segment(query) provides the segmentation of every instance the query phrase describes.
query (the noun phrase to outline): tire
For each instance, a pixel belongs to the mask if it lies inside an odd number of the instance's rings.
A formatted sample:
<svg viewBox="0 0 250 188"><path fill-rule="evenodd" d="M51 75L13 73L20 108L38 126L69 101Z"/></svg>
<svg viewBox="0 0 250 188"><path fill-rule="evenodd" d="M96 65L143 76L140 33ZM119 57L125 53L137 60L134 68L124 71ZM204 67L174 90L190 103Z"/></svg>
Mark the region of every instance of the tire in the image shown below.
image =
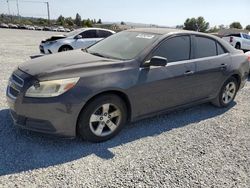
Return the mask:
<svg viewBox="0 0 250 188"><path fill-rule="evenodd" d="M79 116L78 121L78 133L84 140L92 142L101 142L106 141L112 138L120 132L125 125L127 120L127 109L126 105L122 99L116 95L111 94L107 95L103 95L96 98L89 103L82 111Z"/></svg>
<svg viewBox="0 0 250 188"><path fill-rule="evenodd" d="M58 52L61 52L73 50L74 49L70 46L63 46L61 47L60 47Z"/></svg>
<svg viewBox="0 0 250 188"><path fill-rule="evenodd" d="M241 49L241 47L240 43L237 43L235 47L237 49Z"/></svg>
<svg viewBox="0 0 250 188"><path fill-rule="evenodd" d="M226 81L223 85L218 96L212 102L212 104L218 107L223 108L230 106L231 104L234 100L238 91L239 85L239 84L235 78L233 77L232 77Z"/></svg>

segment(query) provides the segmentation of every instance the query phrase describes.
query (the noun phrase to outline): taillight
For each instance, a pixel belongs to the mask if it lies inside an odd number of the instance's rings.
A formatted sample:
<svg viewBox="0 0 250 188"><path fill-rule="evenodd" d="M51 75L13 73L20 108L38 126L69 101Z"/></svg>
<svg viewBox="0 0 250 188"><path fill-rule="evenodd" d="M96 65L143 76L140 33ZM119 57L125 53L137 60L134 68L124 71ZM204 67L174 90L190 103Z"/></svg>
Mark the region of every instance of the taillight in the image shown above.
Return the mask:
<svg viewBox="0 0 250 188"><path fill-rule="evenodd" d="M233 37L231 35L230 39L230 43L233 42Z"/></svg>
<svg viewBox="0 0 250 188"><path fill-rule="evenodd" d="M249 63L250 61L250 52L249 52L245 54L247 56Z"/></svg>

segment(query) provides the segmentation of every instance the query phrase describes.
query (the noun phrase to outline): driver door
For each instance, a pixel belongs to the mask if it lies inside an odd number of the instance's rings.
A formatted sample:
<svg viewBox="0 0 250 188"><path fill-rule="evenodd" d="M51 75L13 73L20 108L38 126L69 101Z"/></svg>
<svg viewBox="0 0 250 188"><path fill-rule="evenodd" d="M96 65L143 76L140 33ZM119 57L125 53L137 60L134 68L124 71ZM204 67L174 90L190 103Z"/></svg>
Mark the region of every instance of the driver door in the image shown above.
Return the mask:
<svg viewBox="0 0 250 188"><path fill-rule="evenodd" d="M193 75L195 71L195 63L190 60L191 54L191 40L190 36L176 36L165 41L152 53L151 57L156 56L167 58L168 62L166 66L162 67L157 67L141 68L139 75L136 91L137 98L135 106L139 106L135 113L137 117L143 115L161 111L171 108L190 103L197 100L195 93L196 87L195 77Z"/></svg>

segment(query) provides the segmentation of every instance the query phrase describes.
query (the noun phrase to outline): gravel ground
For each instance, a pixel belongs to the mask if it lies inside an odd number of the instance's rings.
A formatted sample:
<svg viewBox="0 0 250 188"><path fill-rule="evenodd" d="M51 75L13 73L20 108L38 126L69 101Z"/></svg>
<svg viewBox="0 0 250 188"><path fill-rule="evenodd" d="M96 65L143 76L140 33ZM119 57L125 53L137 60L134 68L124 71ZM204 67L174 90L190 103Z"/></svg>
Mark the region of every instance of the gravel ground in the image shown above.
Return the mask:
<svg viewBox="0 0 250 188"><path fill-rule="evenodd" d="M244 89L239 92L234 105L227 109L219 109L207 104L194 107L189 109L177 111L166 115L137 122L128 126L115 138L105 143L93 144L84 142L79 139L67 140L56 138L52 138L13 127L7 108L5 97L5 90L8 78L14 68L19 64L28 59L30 55L37 54L39 42L52 34L48 32L22 31L0 29L0 78L1 82L0 91L0 187L132 187L241 187L250 188L250 96L250 86L249 82Z"/></svg>

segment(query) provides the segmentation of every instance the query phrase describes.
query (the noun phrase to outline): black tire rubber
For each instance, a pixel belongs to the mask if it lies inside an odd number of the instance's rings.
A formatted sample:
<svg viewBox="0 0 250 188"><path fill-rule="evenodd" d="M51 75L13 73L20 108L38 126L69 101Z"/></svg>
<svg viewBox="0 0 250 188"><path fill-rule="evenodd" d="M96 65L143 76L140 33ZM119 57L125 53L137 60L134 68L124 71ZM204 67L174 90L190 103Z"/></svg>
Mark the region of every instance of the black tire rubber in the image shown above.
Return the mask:
<svg viewBox="0 0 250 188"><path fill-rule="evenodd" d="M117 135L122 129L125 125L127 121L127 108L125 103L121 98L116 95L112 94L106 94L97 97L88 104L84 108L80 114L78 120L77 129L77 133L85 140L91 142L95 142L95 143L107 141ZM91 130L89 125L89 121L90 117L93 113L100 105L104 104L106 103L111 103L117 106L121 111L122 115L121 119L120 124L116 130L111 134L107 136L102 137L100 136L96 136Z"/></svg>
<svg viewBox="0 0 250 188"><path fill-rule="evenodd" d="M74 49L72 47L68 45L63 45L65 46L61 46L58 51L58 52L62 52L72 50Z"/></svg>
<svg viewBox="0 0 250 188"><path fill-rule="evenodd" d="M241 47L240 43L237 43L235 47L237 49L241 49Z"/></svg>
<svg viewBox="0 0 250 188"><path fill-rule="evenodd" d="M231 104L234 100L237 94L239 88L239 84L236 79L237 78L232 77L228 79L223 85L221 89L219 94L212 102L213 105L218 107L221 108L225 108L231 105ZM232 101L230 102L231 103L225 104L222 99L223 92L226 86L229 82L234 82L236 85L236 91Z"/></svg>

